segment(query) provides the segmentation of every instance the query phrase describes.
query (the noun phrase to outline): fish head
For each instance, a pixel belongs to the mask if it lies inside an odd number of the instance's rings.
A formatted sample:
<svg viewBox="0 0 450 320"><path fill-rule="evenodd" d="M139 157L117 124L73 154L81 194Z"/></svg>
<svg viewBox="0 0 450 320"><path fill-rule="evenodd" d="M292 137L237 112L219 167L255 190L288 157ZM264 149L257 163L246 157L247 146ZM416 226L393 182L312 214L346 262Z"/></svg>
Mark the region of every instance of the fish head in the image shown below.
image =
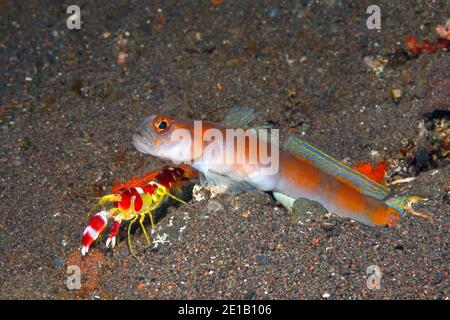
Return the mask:
<svg viewBox="0 0 450 320"><path fill-rule="evenodd" d="M133 136L133 143L137 150L143 153L148 154L177 163L188 162L192 160L192 145L193 121L189 120L177 120L169 116L162 114L157 115L152 115L146 118L136 130Z"/></svg>

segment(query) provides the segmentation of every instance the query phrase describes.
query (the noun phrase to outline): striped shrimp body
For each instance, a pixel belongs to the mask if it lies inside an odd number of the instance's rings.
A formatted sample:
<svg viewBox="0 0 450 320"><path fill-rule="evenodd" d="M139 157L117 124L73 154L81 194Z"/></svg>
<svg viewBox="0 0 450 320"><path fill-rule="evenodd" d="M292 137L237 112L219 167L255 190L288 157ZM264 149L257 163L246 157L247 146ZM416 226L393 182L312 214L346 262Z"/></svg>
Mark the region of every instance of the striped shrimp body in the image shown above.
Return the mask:
<svg viewBox="0 0 450 320"><path fill-rule="evenodd" d="M111 194L103 196L98 202L96 207L103 206L108 203L112 203L114 208L100 211L93 215L83 233L81 253L85 255L93 243L105 229L109 219L114 219L105 245L112 248L116 245L116 237L122 221L130 221L128 228L128 244L130 252L133 256L137 258L132 249L130 235L131 227L138 219L146 240L150 244L151 242L143 223L146 215L149 216L151 223L151 236L153 236L154 230L154 222L152 212L156 209L169 197L174 199L184 204L187 203L172 194L172 190L176 192L180 190L181 186L186 183L186 179L194 178L197 175L191 167L182 165L177 167L166 167L152 171L142 176L130 179L113 187Z"/></svg>

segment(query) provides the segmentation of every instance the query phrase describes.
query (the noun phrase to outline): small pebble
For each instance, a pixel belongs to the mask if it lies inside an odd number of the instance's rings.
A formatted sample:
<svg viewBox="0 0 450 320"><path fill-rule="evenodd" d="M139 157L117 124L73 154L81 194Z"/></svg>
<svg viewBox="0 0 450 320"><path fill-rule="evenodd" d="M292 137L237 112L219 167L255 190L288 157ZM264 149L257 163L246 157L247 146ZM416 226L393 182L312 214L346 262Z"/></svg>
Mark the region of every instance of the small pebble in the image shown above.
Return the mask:
<svg viewBox="0 0 450 320"><path fill-rule="evenodd" d="M263 265L267 265L271 263L271 259L269 257L265 256L256 256L255 260L258 264Z"/></svg>
<svg viewBox="0 0 450 320"><path fill-rule="evenodd" d="M65 262L65 259L61 257L61 258L54 259L52 262L52 267L55 268L59 268L63 266Z"/></svg>
<svg viewBox="0 0 450 320"><path fill-rule="evenodd" d="M392 89L391 92L391 96L394 101L395 101L401 98L402 96L402 91L399 89Z"/></svg>
<svg viewBox="0 0 450 320"><path fill-rule="evenodd" d="M244 296L244 300L251 300L255 298L256 296L256 292L253 290L248 291L247 294L246 292Z"/></svg>
<svg viewBox="0 0 450 320"><path fill-rule="evenodd" d="M128 54L124 52L119 52L119 53L117 57L117 64L121 65L122 64L126 63L126 59L128 58Z"/></svg>

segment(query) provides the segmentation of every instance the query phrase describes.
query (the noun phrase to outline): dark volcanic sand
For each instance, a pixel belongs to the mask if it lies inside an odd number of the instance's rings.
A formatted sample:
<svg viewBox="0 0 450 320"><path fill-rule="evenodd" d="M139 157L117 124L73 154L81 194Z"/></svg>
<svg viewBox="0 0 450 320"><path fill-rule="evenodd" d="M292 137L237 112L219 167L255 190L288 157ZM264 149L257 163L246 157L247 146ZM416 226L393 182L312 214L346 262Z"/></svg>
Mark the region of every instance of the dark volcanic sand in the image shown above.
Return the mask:
<svg viewBox="0 0 450 320"><path fill-rule="evenodd" d="M80 263L79 242L88 218L85 214L97 197L108 192L114 180L127 178L163 165L163 161L137 153L131 142L131 134L145 116L163 111L172 115L219 121L232 106L252 106L261 112L258 122L272 121L285 137L289 129L301 127L307 140L353 165L361 161L395 160L399 151L417 138L419 121L434 109L449 110L450 53L441 51L412 58L400 52L407 34L435 40L434 28L450 17L447 1L377 1L382 11L381 31L366 29L366 8L372 1L229 1L216 6L209 1L153 1L144 6L140 1L82 1L82 31L68 31L65 24L67 3L44 1L26 2L0 0L0 127L2 136L0 175L0 299L141 298L331 299L448 299L449 167L443 160L433 168L421 170L413 182L394 186L393 193L419 195L429 199L418 207L432 218L404 217L396 228L373 228L336 217L314 215L299 223L291 223L290 214L262 192L227 195L171 208L162 213L157 230L159 240L157 249L148 249L140 229L131 238L141 262L129 256L124 233L114 251L104 249L104 240L96 244ZM71 264L82 264L82 289L70 291L66 287L66 267ZM366 289L367 267L377 264L383 273L380 291ZM364 56L386 56L390 62L378 76L364 64ZM389 94L394 87L402 90L402 98L395 103ZM125 64L116 64L120 51L128 54ZM403 172L396 177L409 177L414 173ZM389 178L395 177L391 166Z"/></svg>

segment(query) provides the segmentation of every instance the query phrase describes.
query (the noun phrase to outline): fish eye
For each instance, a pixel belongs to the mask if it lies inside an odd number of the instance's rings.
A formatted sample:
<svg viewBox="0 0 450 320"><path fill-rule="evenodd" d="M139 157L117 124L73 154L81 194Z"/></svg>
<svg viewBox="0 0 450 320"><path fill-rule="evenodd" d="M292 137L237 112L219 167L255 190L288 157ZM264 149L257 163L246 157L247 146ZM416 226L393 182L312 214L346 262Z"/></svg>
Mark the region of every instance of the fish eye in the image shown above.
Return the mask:
<svg viewBox="0 0 450 320"><path fill-rule="evenodd" d="M161 121L158 127L160 129L165 129L167 126L167 122L165 121Z"/></svg>
<svg viewBox="0 0 450 320"><path fill-rule="evenodd" d="M154 120L153 124L154 128L157 132L162 132L166 130L170 127L171 121L170 119L164 116L159 116Z"/></svg>

